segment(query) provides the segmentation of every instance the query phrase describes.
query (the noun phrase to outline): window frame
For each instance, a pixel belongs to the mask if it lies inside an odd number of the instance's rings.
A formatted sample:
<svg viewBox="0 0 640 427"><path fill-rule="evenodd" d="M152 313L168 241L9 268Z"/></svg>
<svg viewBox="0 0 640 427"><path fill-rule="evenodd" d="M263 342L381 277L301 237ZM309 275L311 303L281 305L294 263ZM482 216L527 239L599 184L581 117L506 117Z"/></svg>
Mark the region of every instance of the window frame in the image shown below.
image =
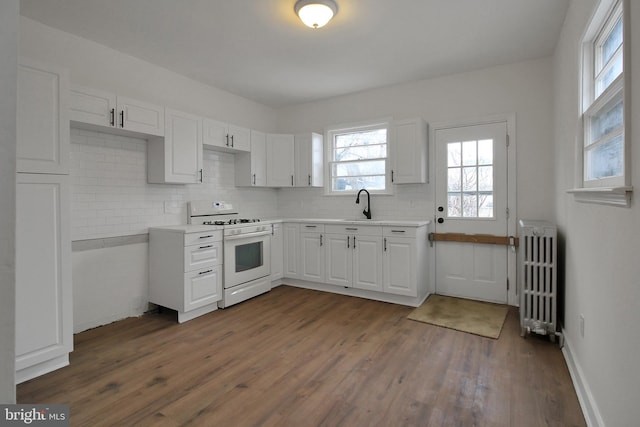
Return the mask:
<svg viewBox="0 0 640 427"><path fill-rule="evenodd" d="M579 131L576 146L578 163L576 169L576 188L568 191L574 194L577 201L629 206L632 189L631 184L631 172L629 102L630 50L628 0L601 0L594 12L582 38L581 51L581 60L582 71L580 78L581 89ZM603 142L606 142L622 134L622 174L619 176L588 179L587 154ZM609 131L596 142L591 139L591 120L621 100L623 105L623 121L622 126ZM618 19L622 19L622 46L614 53L606 64L602 64L602 49L607 38L615 27ZM618 54L622 54L622 72L596 97L596 85L603 73Z"/></svg>
<svg viewBox="0 0 640 427"><path fill-rule="evenodd" d="M392 120L388 118L362 122L342 124L330 126L325 129L326 152L325 173L325 195L338 196L348 195L353 196L361 189L349 190L333 190L332 186L333 178L333 170L332 166L337 163L334 159L335 136L342 134L347 133L365 132L382 129L386 129L386 157L384 158L385 166L385 190L377 190L366 188L371 194L386 195L390 195L394 194L390 176L390 151L391 147L390 140L391 124Z"/></svg>

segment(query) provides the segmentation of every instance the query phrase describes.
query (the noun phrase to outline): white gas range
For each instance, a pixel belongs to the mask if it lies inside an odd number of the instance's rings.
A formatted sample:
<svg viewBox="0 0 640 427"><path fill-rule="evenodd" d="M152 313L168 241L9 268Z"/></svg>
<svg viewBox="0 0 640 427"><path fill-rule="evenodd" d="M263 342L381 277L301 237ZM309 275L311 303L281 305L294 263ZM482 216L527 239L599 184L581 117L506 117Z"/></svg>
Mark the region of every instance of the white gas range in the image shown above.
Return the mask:
<svg viewBox="0 0 640 427"><path fill-rule="evenodd" d="M232 205L219 201L193 201L188 203L188 225L223 227L223 250L224 256L223 299L217 304L221 308L225 308L271 290L270 265L270 239L273 232L272 224L258 219L247 219L239 218L237 212Z"/></svg>

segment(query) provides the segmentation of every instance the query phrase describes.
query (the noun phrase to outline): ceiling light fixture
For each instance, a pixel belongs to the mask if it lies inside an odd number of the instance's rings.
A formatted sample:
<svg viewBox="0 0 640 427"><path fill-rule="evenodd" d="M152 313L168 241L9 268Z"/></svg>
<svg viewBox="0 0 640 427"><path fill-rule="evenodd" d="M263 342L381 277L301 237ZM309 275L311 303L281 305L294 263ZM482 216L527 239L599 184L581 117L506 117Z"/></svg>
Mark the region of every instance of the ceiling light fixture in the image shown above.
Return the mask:
<svg viewBox="0 0 640 427"><path fill-rule="evenodd" d="M296 13L305 25L312 28L320 28L327 24L337 12L338 8L334 0L298 0L294 7Z"/></svg>

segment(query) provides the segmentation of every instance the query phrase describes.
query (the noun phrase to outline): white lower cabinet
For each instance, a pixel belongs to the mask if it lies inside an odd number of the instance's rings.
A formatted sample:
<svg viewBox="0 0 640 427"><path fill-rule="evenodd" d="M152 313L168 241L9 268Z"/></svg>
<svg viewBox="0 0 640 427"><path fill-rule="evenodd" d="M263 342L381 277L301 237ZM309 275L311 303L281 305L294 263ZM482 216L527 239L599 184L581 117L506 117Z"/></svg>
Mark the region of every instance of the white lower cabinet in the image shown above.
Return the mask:
<svg viewBox="0 0 640 427"><path fill-rule="evenodd" d="M324 235L323 237L324 228L324 224L302 224L300 232L300 279L317 282L325 282L325 256Z"/></svg>
<svg viewBox="0 0 640 427"><path fill-rule="evenodd" d="M427 274L427 225L411 226L363 225L328 223L285 223L284 230L284 249L285 257L284 277L398 296L424 299L430 290Z"/></svg>
<svg viewBox="0 0 640 427"><path fill-rule="evenodd" d="M336 225L328 225L324 228L327 234L326 283L347 287L353 287L359 289L378 291L382 291L382 227L368 226L359 227Z"/></svg>
<svg viewBox="0 0 640 427"><path fill-rule="evenodd" d="M284 276L291 278L299 278L299 224L295 223L285 223L283 226L284 248Z"/></svg>
<svg viewBox="0 0 640 427"><path fill-rule="evenodd" d="M284 275L283 271L284 261L284 250L283 229L281 223L272 223L271 250L271 279L272 281L281 279Z"/></svg>
<svg viewBox="0 0 640 427"><path fill-rule="evenodd" d="M217 302L222 299L223 257L222 230L189 232L187 227L172 227L152 228L149 232L149 302L178 311L178 321L181 323L217 309Z"/></svg>
<svg viewBox="0 0 640 427"><path fill-rule="evenodd" d="M16 360L16 381L19 383L70 364L68 354L73 350L71 256L69 177L64 175L28 174L18 173L16 177Z"/></svg>

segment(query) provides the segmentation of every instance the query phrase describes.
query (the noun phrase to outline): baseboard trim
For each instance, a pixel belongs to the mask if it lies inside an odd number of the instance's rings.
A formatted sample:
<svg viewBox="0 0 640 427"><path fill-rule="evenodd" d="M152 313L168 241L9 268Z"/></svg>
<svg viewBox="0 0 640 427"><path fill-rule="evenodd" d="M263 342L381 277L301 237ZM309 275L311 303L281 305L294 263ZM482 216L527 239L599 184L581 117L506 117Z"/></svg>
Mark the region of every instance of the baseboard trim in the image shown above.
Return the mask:
<svg viewBox="0 0 640 427"><path fill-rule="evenodd" d="M566 332L563 327L562 331L564 339L564 344L562 351L569 370L570 375L586 422L588 427L605 427L605 424L600 413L599 409L584 375L582 369L575 359L574 359L570 340L568 338Z"/></svg>

